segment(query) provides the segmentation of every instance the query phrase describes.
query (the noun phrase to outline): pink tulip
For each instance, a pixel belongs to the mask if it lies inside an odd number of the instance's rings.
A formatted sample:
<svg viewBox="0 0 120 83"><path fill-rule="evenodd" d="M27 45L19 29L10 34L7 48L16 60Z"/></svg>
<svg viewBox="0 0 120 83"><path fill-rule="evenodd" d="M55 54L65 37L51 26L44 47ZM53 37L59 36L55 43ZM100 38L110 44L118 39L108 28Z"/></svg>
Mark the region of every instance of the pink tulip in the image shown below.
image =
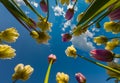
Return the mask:
<svg viewBox="0 0 120 83"><path fill-rule="evenodd" d="M50 54L48 57L48 62L50 63L51 60L53 60L53 64L56 60L56 56L54 54Z"/></svg>
<svg viewBox="0 0 120 83"><path fill-rule="evenodd" d="M79 83L86 83L86 79L84 75L80 73L76 73L75 75L76 79L78 82Z"/></svg>
<svg viewBox="0 0 120 83"><path fill-rule="evenodd" d="M114 55L111 51L99 49L97 49L90 51L90 52L93 58L96 58L94 59L98 60L106 62L109 62L113 60L114 56Z"/></svg>
<svg viewBox="0 0 120 83"><path fill-rule="evenodd" d="M108 15L108 17L112 20L120 20L120 8L119 8L115 10Z"/></svg>
<svg viewBox="0 0 120 83"><path fill-rule="evenodd" d="M66 34L62 34L62 40L63 42L67 42L71 40L72 36L71 34L67 33Z"/></svg>
<svg viewBox="0 0 120 83"><path fill-rule="evenodd" d="M74 13L74 9L72 8L73 9L69 8L66 13L65 16L66 19L69 20L73 17Z"/></svg>
<svg viewBox="0 0 120 83"><path fill-rule="evenodd" d="M43 0L40 2L40 6L43 12L47 12L48 11L48 7L45 1Z"/></svg>

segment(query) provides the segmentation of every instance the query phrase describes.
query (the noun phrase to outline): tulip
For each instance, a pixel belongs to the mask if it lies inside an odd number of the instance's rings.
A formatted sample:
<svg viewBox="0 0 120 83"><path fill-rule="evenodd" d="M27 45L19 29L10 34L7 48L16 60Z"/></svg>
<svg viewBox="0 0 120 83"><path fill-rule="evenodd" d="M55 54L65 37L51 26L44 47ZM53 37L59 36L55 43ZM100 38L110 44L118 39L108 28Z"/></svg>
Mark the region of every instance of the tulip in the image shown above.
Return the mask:
<svg viewBox="0 0 120 83"><path fill-rule="evenodd" d="M47 12L48 10L48 8L46 2L43 0L40 2L40 6L43 12Z"/></svg>
<svg viewBox="0 0 120 83"><path fill-rule="evenodd" d="M107 50L97 49L93 50L90 51L90 52L93 58L94 58L101 61L108 62L112 61L114 57L114 55L111 51Z"/></svg>
<svg viewBox="0 0 120 83"><path fill-rule="evenodd" d="M17 65L14 69L15 73L12 75L12 79L15 80L20 80L18 79L25 81L29 79L34 70L34 68L33 68L29 65L25 65L25 67L23 63L22 65L21 63Z"/></svg>
<svg viewBox="0 0 120 83"><path fill-rule="evenodd" d="M108 16L111 20L120 20L120 8L117 8L117 9L110 13Z"/></svg>
<svg viewBox="0 0 120 83"><path fill-rule="evenodd" d="M68 46L66 50L65 51L65 52L68 57L72 57L76 58L77 56L77 52L76 54L77 51L74 47L73 45L69 46Z"/></svg>
<svg viewBox="0 0 120 83"><path fill-rule="evenodd" d="M75 75L76 79L78 82L79 83L86 83L86 79L83 74L79 73L76 73Z"/></svg>
<svg viewBox="0 0 120 83"><path fill-rule="evenodd" d="M65 16L66 19L69 20L73 17L74 13L74 9L72 8L73 9L69 8L66 13Z"/></svg>
<svg viewBox="0 0 120 83"><path fill-rule="evenodd" d="M16 50L12 48L12 47L5 44L1 44L0 47L0 59L11 59L15 57L16 53L15 52Z"/></svg>
<svg viewBox="0 0 120 83"><path fill-rule="evenodd" d="M48 67L44 81L44 83L48 83L50 74L51 69L52 65L54 62L55 60L56 62L56 56L54 54L50 54L48 57L48 61L49 63Z"/></svg>
<svg viewBox="0 0 120 83"><path fill-rule="evenodd" d="M108 40L109 39L105 36L101 35L97 37L94 37L94 41L97 45L106 44Z"/></svg>
<svg viewBox="0 0 120 83"><path fill-rule="evenodd" d="M71 34L67 33L66 34L62 34L62 40L63 42L67 42L71 40L72 36Z"/></svg>
<svg viewBox="0 0 120 83"><path fill-rule="evenodd" d="M53 60L53 64L56 60L56 56L54 54L50 54L48 57L48 62L50 63L51 60Z"/></svg>
<svg viewBox="0 0 120 83"><path fill-rule="evenodd" d="M0 39L1 39L9 43L13 43L14 42L18 39L19 35L18 31L13 27L12 27L10 28L9 28L5 30L0 32Z"/></svg>
<svg viewBox="0 0 120 83"><path fill-rule="evenodd" d="M62 72L58 72L56 76L56 79L57 83L68 83L69 81L69 75Z"/></svg>

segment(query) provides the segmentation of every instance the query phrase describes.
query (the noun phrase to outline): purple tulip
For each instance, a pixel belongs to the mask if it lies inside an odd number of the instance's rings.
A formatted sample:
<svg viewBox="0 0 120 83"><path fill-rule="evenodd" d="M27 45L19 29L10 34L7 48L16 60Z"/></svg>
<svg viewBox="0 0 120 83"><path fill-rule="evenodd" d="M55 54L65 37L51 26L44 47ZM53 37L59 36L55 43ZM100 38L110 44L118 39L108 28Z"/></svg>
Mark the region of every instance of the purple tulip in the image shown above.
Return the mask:
<svg viewBox="0 0 120 83"><path fill-rule="evenodd" d="M120 8L117 8L117 9L110 13L108 16L110 19L111 20L120 20Z"/></svg>
<svg viewBox="0 0 120 83"><path fill-rule="evenodd" d="M78 82L79 83L86 83L86 79L84 75L80 73L76 73L75 75L76 79Z"/></svg>
<svg viewBox="0 0 120 83"><path fill-rule="evenodd" d="M91 50L90 53L94 59L95 58L97 60L104 61L105 62L109 62L113 60L114 56L114 55L111 51L107 50L97 49L93 50Z"/></svg>
<svg viewBox="0 0 120 83"><path fill-rule="evenodd" d="M72 36L71 34L67 33L66 34L62 34L62 40L63 42L67 42L71 40Z"/></svg>
<svg viewBox="0 0 120 83"><path fill-rule="evenodd" d="M40 2L40 6L43 12L47 12L48 11L48 7L45 1L43 0Z"/></svg>
<svg viewBox="0 0 120 83"><path fill-rule="evenodd" d="M74 13L74 9L72 8L73 9L69 8L66 13L65 16L66 19L69 20L73 17Z"/></svg>
<svg viewBox="0 0 120 83"><path fill-rule="evenodd" d="M53 64L56 60L56 56L54 54L50 54L48 57L48 62L50 63L51 60L53 60Z"/></svg>

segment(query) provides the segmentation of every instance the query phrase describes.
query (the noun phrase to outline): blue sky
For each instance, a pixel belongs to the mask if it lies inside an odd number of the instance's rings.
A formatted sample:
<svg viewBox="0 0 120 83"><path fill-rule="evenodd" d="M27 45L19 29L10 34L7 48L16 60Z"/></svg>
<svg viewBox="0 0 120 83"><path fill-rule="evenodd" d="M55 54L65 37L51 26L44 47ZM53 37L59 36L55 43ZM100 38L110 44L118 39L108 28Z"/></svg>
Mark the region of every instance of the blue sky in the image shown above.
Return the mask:
<svg viewBox="0 0 120 83"><path fill-rule="evenodd" d="M20 35L20 36L15 43L9 44L10 45L15 49L16 49L16 57L10 60L0 60L0 83L12 83L11 77L14 72L14 68L17 64L22 63L26 65L29 64L34 68L34 72L31 76L29 80L28 80L23 83L43 83L46 72L48 66L48 62L47 58L50 53L55 54L57 57L57 61L53 64L50 76L49 83L56 83L56 79L55 81L57 71L58 72L63 72L69 75L70 76L70 80L69 83L77 83L76 79L75 78L75 73L80 72L87 78L87 83L113 83L113 80L111 80L107 82L105 81L108 76L106 73L106 70L95 65L79 58L74 59L72 58L67 57L64 52L66 48L72 44L75 44L79 54L89 57L89 52L92 48L93 49L88 42L92 43L91 39L92 41L93 36L101 34L109 36L108 35L112 36L112 34L110 33L106 34L104 29L100 29L99 33L97 30L93 31L94 26L91 27L86 35L83 35L81 36L85 38L81 38L78 40L72 40L72 42L68 42L66 43L61 41L61 34L69 31L72 25L73 27L76 23L76 18L78 14L84 10L87 6L88 5L84 3L83 0L77 1L79 1L77 5L78 6L73 19L70 22L69 26L66 28L64 28L65 23L67 22L62 15L60 16L55 16L52 8L50 8L50 14L49 21L53 23L52 30L49 34L50 34L52 38L50 40L48 45L41 44L37 44L35 40L30 36L28 31L8 12L0 2L0 30L4 30L9 27L15 27L18 31ZM31 17L35 20L37 20L37 16L36 15L32 13L31 14L30 10L24 6L21 7L26 11L30 12L30 13L30 14L27 15ZM85 41L81 40L86 38L88 39L87 41L88 45L82 46L80 45L84 44ZM93 42L93 45L91 45L95 48L103 48L103 46L96 46ZM37 7L37 9L42 15L45 14L41 12L40 7ZM51 6L55 6L54 1L50 3ZM101 22L102 25L104 21L108 21L108 18ZM66 11L67 7L64 6L64 11ZM22 83L22 81L18 81L17 83ZM40 1L38 0L32 0L38 2ZM76 41L77 41L77 43L73 42ZM78 45L79 47L76 46ZM90 35L91 33L91 37Z"/></svg>

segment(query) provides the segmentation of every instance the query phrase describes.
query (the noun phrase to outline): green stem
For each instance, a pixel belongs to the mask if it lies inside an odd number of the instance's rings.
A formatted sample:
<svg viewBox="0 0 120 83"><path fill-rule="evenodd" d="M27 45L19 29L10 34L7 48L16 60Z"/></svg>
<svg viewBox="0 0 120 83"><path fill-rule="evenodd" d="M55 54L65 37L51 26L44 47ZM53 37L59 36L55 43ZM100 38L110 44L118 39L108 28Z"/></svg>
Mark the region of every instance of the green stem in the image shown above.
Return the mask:
<svg viewBox="0 0 120 83"><path fill-rule="evenodd" d="M114 58L120 58L120 55L115 55Z"/></svg>
<svg viewBox="0 0 120 83"><path fill-rule="evenodd" d="M116 78L115 83L119 83L119 80L117 79Z"/></svg>
<svg viewBox="0 0 120 83"><path fill-rule="evenodd" d="M19 22L30 32L31 32L27 26L26 27L25 23L24 23L18 18L20 17L25 19L24 16L23 18L21 14L18 15L14 12L16 11L14 11L9 7L10 6L4 3L6 2L2 2L2 3L7 9Z"/></svg>
<svg viewBox="0 0 120 83"><path fill-rule="evenodd" d="M43 19L43 17L32 7L28 1L29 0L23 0L28 7L41 19Z"/></svg>
<svg viewBox="0 0 120 83"><path fill-rule="evenodd" d="M14 0L11 0L12 2L16 7L19 11L19 13L20 11L22 15L27 18L26 14L22 11L22 9L18 6Z"/></svg>
<svg viewBox="0 0 120 83"><path fill-rule="evenodd" d="M116 73L120 74L120 71L112 68L103 64L102 64L98 62L96 62L85 57L77 54L79 57L83 59L96 65L101 67L112 71Z"/></svg>
<svg viewBox="0 0 120 83"><path fill-rule="evenodd" d="M15 82L19 80L15 80L11 83L17 83Z"/></svg>
<svg viewBox="0 0 120 83"><path fill-rule="evenodd" d="M76 0L73 6L73 10L77 2L77 0Z"/></svg>
<svg viewBox="0 0 120 83"><path fill-rule="evenodd" d="M58 1L56 0L55 1L56 5L58 5Z"/></svg>
<svg viewBox="0 0 120 83"><path fill-rule="evenodd" d="M109 39L120 38L120 37L110 37L112 38L107 38Z"/></svg>
<svg viewBox="0 0 120 83"><path fill-rule="evenodd" d="M49 16L49 1L47 0L47 8L48 8L46 21L47 23Z"/></svg>
<svg viewBox="0 0 120 83"><path fill-rule="evenodd" d="M44 83L48 83L50 72L53 62L52 58L49 64L47 72L45 78Z"/></svg>
<svg viewBox="0 0 120 83"><path fill-rule="evenodd" d="M100 22L104 17L105 19L106 15L107 15L111 12L109 11L106 12L95 20L96 21L91 22L89 25L85 24L80 27L83 29L88 28L89 27L95 23ZM71 33L71 34L75 33L78 29L75 30L75 31ZM77 24L77 26L78 26L78 25Z"/></svg>

